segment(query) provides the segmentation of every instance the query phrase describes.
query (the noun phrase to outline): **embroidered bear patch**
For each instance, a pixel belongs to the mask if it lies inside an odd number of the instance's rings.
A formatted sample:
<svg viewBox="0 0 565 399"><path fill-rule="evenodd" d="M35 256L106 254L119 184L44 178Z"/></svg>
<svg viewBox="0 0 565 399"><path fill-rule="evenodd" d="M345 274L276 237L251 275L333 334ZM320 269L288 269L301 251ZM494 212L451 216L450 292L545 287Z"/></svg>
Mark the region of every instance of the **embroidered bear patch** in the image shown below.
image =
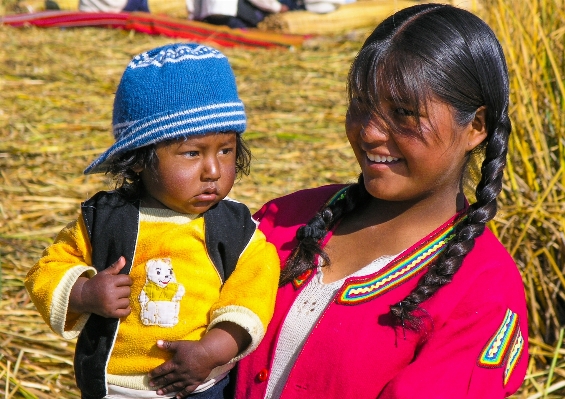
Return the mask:
<svg viewBox="0 0 565 399"><path fill-rule="evenodd" d="M173 327L178 323L178 319L180 307L180 301L185 293L185 289L182 284L176 282L176 278L174 274L171 260L167 258L149 260L146 264L146 282L139 296L139 301L141 305L141 312L140 316L141 320L144 325L157 325L163 327Z"/></svg>

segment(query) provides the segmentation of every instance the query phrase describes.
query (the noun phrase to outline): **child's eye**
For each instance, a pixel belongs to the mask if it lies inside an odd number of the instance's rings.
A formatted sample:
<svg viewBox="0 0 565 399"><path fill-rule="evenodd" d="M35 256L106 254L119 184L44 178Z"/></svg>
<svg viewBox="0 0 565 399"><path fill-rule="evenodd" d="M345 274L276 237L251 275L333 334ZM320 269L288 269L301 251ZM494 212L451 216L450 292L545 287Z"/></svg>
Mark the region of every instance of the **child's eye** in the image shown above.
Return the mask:
<svg viewBox="0 0 565 399"><path fill-rule="evenodd" d="M222 155L226 155L231 153L233 152L233 148L223 148L225 149L221 149L220 152Z"/></svg>
<svg viewBox="0 0 565 399"><path fill-rule="evenodd" d="M185 156L190 157L197 157L199 155L199 151L186 151L184 154Z"/></svg>

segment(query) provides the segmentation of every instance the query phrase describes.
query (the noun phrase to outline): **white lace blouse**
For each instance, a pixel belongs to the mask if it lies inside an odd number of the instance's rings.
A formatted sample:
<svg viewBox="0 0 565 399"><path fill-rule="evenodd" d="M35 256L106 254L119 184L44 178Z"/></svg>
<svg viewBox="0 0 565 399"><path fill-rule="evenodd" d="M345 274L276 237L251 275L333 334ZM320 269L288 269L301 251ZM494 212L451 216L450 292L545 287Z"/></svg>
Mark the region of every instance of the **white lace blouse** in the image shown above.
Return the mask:
<svg viewBox="0 0 565 399"><path fill-rule="evenodd" d="M339 280L328 284L323 284L323 269L318 267L316 275L297 297L290 309L283 324L277 345L273 364L270 372L265 399L275 399L279 398L294 363L311 330L323 312L332 300L347 278L354 276L364 276L372 274L386 266L397 255L388 255L380 257L354 273Z"/></svg>

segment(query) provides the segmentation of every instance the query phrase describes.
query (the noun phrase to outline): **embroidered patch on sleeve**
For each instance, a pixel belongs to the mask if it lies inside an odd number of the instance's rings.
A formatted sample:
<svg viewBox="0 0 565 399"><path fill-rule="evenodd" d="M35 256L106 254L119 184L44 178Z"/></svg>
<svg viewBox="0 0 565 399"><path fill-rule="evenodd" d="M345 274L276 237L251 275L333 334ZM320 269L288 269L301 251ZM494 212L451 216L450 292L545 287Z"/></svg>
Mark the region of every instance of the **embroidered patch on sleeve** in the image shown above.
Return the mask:
<svg viewBox="0 0 565 399"><path fill-rule="evenodd" d="M496 368L501 367L506 359L509 352L513 352L516 344L516 339L518 334L521 336L518 323L519 319L518 315L508 309L502 323L495 334L489 341L481 353L478 360L478 365L482 367L491 368ZM507 367L508 368L511 359L508 360ZM516 357L515 363L519 357L519 353Z"/></svg>
<svg viewBox="0 0 565 399"><path fill-rule="evenodd" d="M523 337L519 328L518 327L517 333L512 345L505 370L504 377L504 384L506 385L510 379L511 375L515 368L518 363L523 351L524 347L524 341Z"/></svg>

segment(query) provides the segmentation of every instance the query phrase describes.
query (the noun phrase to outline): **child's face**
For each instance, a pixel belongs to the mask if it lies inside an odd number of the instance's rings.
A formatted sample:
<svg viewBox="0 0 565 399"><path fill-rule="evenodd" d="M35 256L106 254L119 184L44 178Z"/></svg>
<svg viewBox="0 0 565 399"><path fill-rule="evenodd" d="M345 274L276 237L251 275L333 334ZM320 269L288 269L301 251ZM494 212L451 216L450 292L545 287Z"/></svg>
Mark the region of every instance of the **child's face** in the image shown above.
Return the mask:
<svg viewBox="0 0 565 399"><path fill-rule="evenodd" d="M206 211L225 197L231 189L234 183L236 175L236 133L211 133L178 140L173 142L157 144L156 149L158 164L156 171L146 168L141 171L141 176L146 193L142 199L142 206L157 208L168 208L180 213L191 214L198 214Z"/></svg>
<svg viewBox="0 0 565 399"><path fill-rule="evenodd" d="M421 136L417 132L417 122L414 110L383 100L382 111L403 130L413 130L416 134L408 134L394 133L376 118L359 111L353 100L347 115L346 128L348 138L363 172L365 185L369 193L376 198L389 201L416 201L432 199L430 204L453 203L460 190L460 184L468 153L485 139L484 109L478 113L474 121L465 126L459 126L454 119L454 111L448 104L435 100L429 101L425 109L420 111Z"/></svg>

